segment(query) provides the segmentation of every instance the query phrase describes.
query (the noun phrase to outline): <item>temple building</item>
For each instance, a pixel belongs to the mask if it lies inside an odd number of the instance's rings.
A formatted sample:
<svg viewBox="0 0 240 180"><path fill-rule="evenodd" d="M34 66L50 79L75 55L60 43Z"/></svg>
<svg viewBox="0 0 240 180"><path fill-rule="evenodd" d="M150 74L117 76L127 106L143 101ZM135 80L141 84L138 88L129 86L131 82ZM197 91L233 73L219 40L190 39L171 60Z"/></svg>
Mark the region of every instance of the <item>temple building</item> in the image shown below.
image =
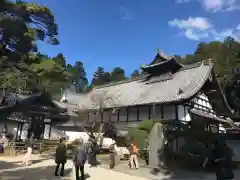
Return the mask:
<svg viewBox="0 0 240 180"><path fill-rule="evenodd" d="M212 121L225 120L232 112L226 100L218 82L215 70L214 65L211 59L189 65L183 65L174 58L166 55L159 50L150 65L141 66L142 72L143 72L141 76L135 79L118 82L96 87L90 92L80 97L71 98L77 101L77 107L80 112L88 112L88 115L84 117L85 121L91 124L93 121L100 122L111 122L115 124L118 129L124 131L126 128L135 126L144 120L178 120L184 122L201 119L207 119ZM92 118L92 114L97 111L99 112L95 118ZM65 97L66 101L71 96L69 92Z"/></svg>
<svg viewBox="0 0 240 180"><path fill-rule="evenodd" d="M57 136L56 132L52 132L52 127L58 122L64 122L68 120L69 116L66 108L63 108L57 105L45 92L41 92L37 90L33 90L29 91L25 91L20 93L12 93L2 94L0 109L0 124L1 132L4 133L10 134L14 137L11 139L17 141L26 139L33 134L36 139L49 139L50 137Z"/></svg>

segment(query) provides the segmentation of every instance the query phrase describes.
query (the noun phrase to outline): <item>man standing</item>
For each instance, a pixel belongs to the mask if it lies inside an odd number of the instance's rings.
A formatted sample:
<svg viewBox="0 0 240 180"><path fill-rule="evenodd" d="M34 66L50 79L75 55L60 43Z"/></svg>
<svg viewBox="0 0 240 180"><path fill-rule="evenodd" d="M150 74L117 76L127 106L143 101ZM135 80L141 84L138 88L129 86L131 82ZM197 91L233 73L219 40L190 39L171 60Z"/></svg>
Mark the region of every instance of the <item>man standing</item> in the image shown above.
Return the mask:
<svg viewBox="0 0 240 180"><path fill-rule="evenodd" d="M22 165L28 165L31 158L33 148L34 144L34 135L33 135L28 139L27 144L27 151L22 162Z"/></svg>
<svg viewBox="0 0 240 180"><path fill-rule="evenodd" d="M55 170L55 176L58 176L58 171L61 164L61 168L60 175L63 176L64 176L64 168L66 161L66 150L65 139L61 138L57 148L56 150L55 159L55 163L57 164Z"/></svg>
<svg viewBox="0 0 240 180"><path fill-rule="evenodd" d="M76 180L79 180L80 176L79 178L79 169L81 173L81 179L84 180L84 165L86 161L87 157L86 159L86 148L83 143L82 141L78 141L80 142L76 145L79 147L77 147L73 157L73 160L75 168L76 176Z"/></svg>
<svg viewBox="0 0 240 180"><path fill-rule="evenodd" d="M137 169L139 168L138 163L137 155L138 151L138 149L136 145L136 143L132 143L130 146L130 166L132 169L135 165L136 170Z"/></svg>

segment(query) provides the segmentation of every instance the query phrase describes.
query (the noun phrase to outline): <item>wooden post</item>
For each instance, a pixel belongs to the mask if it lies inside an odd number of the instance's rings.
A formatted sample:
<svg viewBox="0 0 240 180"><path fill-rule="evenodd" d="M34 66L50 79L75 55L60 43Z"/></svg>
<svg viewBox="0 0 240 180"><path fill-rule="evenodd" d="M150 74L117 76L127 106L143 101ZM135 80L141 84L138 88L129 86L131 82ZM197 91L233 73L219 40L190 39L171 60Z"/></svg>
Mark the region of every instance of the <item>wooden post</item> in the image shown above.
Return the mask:
<svg viewBox="0 0 240 180"><path fill-rule="evenodd" d="M21 123L20 126L20 133L19 138L21 139L22 132L23 124L25 123Z"/></svg>
<svg viewBox="0 0 240 180"><path fill-rule="evenodd" d="M19 135L20 122L18 122L17 126L16 137L15 135L15 140L16 142L19 138L17 137L19 137L18 133Z"/></svg>
<svg viewBox="0 0 240 180"><path fill-rule="evenodd" d="M152 114L153 121L154 119L155 121L156 115L156 106L154 102L152 108L153 109Z"/></svg>
<svg viewBox="0 0 240 180"><path fill-rule="evenodd" d="M51 135L52 123L53 122L50 122L49 131L49 135L48 139L50 139Z"/></svg>

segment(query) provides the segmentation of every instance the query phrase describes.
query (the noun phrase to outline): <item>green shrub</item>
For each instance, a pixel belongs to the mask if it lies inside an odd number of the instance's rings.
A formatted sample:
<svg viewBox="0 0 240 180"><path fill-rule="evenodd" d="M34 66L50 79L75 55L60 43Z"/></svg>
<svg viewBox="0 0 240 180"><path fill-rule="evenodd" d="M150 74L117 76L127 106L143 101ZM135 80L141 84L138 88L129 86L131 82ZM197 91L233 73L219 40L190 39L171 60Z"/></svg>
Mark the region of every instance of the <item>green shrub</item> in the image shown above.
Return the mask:
<svg viewBox="0 0 240 180"><path fill-rule="evenodd" d="M154 120L145 120L141 122L137 128L141 130L143 130L147 132L149 134L150 133L153 126L154 126L155 122Z"/></svg>
<svg viewBox="0 0 240 180"><path fill-rule="evenodd" d="M138 147L139 148L144 148L145 146L145 142L144 140L146 136L147 138L148 134L146 131L138 129L139 128L131 128L128 132L128 133L127 137L128 141L132 142L134 141Z"/></svg>

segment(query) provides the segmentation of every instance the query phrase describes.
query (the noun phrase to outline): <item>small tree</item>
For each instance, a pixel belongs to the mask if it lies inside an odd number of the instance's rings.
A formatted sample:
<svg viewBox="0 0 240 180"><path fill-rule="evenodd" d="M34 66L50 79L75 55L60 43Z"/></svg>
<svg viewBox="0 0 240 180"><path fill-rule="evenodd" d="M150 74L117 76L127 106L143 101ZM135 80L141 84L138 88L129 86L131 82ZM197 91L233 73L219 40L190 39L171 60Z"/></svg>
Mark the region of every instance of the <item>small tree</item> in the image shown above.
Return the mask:
<svg viewBox="0 0 240 180"><path fill-rule="evenodd" d="M90 117L89 117L92 123L92 129L96 129L95 127L99 126L94 140L98 142L100 139L100 145L101 145L104 133L103 131L109 130L109 128L107 128L112 126L113 125L109 122L107 122L107 123L103 121L99 122L98 124L97 120L97 119L101 114L105 108L111 107L114 105L114 101L112 96L109 95L108 96L106 91L102 91L104 92L94 93L90 96L90 98L92 103L92 107L94 110L90 113ZM85 111L90 108L83 105L82 107L83 111ZM111 113L114 113L116 110L117 109L113 108ZM85 130L90 136L91 137L92 137L92 133L88 133L90 132ZM100 123L100 126L99 124Z"/></svg>

